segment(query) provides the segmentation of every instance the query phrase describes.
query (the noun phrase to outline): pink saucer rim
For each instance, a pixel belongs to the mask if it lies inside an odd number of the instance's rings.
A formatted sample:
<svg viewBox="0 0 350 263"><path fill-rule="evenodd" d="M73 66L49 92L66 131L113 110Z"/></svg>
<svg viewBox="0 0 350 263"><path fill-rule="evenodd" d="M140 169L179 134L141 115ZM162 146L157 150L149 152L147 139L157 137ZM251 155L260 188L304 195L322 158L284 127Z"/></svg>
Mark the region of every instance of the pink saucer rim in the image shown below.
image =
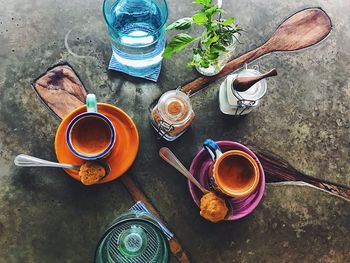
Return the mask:
<svg viewBox="0 0 350 263"><path fill-rule="evenodd" d="M260 178L261 180L259 189L257 190L258 194L254 200L250 205L248 209L246 209L245 213L240 213L236 215L233 215L228 218L225 219L225 221L232 221L240 219L252 213L261 201L265 190L265 175L264 170L259 159L257 157L254 152L244 145L240 143L232 141L226 140L222 140L224 141L216 141L216 142L219 146L222 145L237 147L241 148L254 158L256 160L259 167L260 173L261 171ZM188 180L188 185L189 191L193 200L198 207L199 207L199 200L197 201L195 197L194 189L197 187ZM205 151L204 147L202 147L196 154L191 163L190 167L190 171L194 170L193 169L193 166Z"/></svg>

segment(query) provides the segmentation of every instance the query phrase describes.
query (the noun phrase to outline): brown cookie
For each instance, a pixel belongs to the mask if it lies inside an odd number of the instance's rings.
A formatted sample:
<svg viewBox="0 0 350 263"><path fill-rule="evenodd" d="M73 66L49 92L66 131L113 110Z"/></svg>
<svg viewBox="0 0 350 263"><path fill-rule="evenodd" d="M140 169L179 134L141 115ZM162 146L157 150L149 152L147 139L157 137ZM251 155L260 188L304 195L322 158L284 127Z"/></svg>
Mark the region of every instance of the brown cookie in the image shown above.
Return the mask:
<svg viewBox="0 0 350 263"><path fill-rule="evenodd" d="M98 182L105 176L106 172L104 167L100 164L97 162L89 161L85 163L80 167L79 175L81 180L81 182L85 185L90 185L95 184Z"/></svg>
<svg viewBox="0 0 350 263"><path fill-rule="evenodd" d="M202 197L200 201L200 215L204 218L210 221L215 223L220 221L224 219L227 214L228 210L228 209L224 200L213 192L209 192Z"/></svg>

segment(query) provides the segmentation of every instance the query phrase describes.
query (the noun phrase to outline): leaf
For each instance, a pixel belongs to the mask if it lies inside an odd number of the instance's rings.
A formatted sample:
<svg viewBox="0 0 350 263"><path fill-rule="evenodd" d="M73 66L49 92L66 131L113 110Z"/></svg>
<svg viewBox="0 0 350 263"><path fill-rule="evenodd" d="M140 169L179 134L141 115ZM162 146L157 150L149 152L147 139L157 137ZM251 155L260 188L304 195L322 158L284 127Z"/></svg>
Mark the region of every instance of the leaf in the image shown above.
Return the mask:
<svg viewBox="0 0 350 263"><path fill-rule="evenodd" d="M207 15L212 16L218 9L218 7L219 6L215 5L209 8L210 9L205 10L205 12Z"/></svg>
<svg viewBox="0 0 350 263"><path fill-rule="evenodd" d="M201 55L203 51L201 50L203 49L198 48L194 48L193 51L194 55L198 55L197 54Z"/></svg>
<svg viewBox="0 0 350 263"><path fill-rule="evenodd" d="M204 68L208 68L210 63L209 62L208 60L204 59L202 59L199 64L200 66Z"/></svg>
<svg viewBox="0 0 350 263"><path fill-rule="evenodd" d="M222 25L226 26L230 25L234 22L234 18L232 17L227 18L226 20L221 23Z"/></svg>
<svg viewBox="0 0 350 263"><path fill-rule="evenodd" d="M187 68L192 68L196 65L194 61L192 60L193 61L189 61L187 64Z"/></svg>
<svg viewBox="0 0 350 263"><path fill-rule="evenodd" d="M200 25L202 25L206 23L207 19L206 13L200 12L201 13L197 13L192 16L193 21L197 24Z"/></svg>
<svg viewBox="0 0 350 263"><path fill-rule="evenodd" d="M219 40L219 36L217 35L216 35L212 37L207 39L204 44L206 45L204 46L208 49L210 49L210 46L214 43L215 43Z"/></svg>
<svg viewBox="0 0 350 263"><path fill-rule="evenodd" d="M217 44L212 45L210 49L211 54L212 53L217 52L224 52L226 51L225 47L224 47L221 45L217 43Z"/></svg>
<svg viewBox="0 0 350 263"><path fill-rule="evenodd" d="M201 4L205 7L207 7L211 4L212 0L197 0L191 3L196 4Z"/></svg>
<svg viewBox="0 0 350 263"><path fill-rule="evenodd" d="M209 53L207 56L208 59L210 60L214 60L218 58L219 57L219 53L217 52L213 53Z"/></svg>
<svg viewBox="0 0 350 263"><path fill-rule="evenodd" d="M185 48L186 47L192 42L196 40L196 39L187 34L183 33L176 35L167 45L162 55L165 58L170 58L173 54L178 52Z"/></svg>
<svg viewBox="0 0 350 263"><path fill-rule="evenodd" d="M172 29L182 30L187 29L191 27L193 21L192 18L187 17L178 20L169 25L166 29L167 30L174 30Z"/></svg>

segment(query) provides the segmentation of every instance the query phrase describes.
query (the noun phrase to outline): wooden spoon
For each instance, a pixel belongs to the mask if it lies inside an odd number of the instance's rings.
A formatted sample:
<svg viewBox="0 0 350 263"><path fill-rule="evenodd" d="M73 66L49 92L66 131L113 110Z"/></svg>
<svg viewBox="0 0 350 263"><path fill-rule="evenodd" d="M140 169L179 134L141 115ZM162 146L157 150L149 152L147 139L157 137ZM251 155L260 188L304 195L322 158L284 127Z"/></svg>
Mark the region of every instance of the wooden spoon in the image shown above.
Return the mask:
<svg viewBox="0 0 350 263"><path fill-rule="evenodd" d="M250 62L266 54L277 51L292 51L297 50L311 46L323 40L331 32L332 26L329 16L320 8L308 8L294 14L288 18L278 27L269 40L259 47L227 63L221 72L214 76L210 77L202 76L195 79L182 87L181 91L192 94L198 91L213 82L229 74L241 66L245 63Z"/></svg>
<svg viewBox="0 0 350 263"><path fill-rule="evenodd" d="M243 92L247 90L259 81L268 77L275 76L277 75L277 73L276 69L273 69L268 72L264 74L262 74L258 76L254 76L238 77L234 80L232 84L232 88L240 92Z"/></svg>

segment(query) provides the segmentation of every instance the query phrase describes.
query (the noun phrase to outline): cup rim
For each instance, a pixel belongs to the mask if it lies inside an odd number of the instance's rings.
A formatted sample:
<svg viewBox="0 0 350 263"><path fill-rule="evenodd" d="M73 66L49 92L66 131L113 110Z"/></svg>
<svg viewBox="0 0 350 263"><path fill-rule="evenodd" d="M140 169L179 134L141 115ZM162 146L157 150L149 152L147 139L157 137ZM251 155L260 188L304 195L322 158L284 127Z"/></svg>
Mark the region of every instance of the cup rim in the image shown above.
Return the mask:
<svg viewBox="0 0 350 263"><path fill-rule="evenodd" d="M105 21L108 27L113 29L113 27L108 20L106 16L105 9L107 0L104 0L103 3L102 7L102 11L104 18ZM169 14L169 12L167 11L165 16L164 20L158 28L154 30L153 34L162 30L162 29L166 24ZM145 35L141 36L131 36L118 32L118 35L122 36L126 36L134 39L143 38L145 37ZM168 6L166 0L164 0L164 4L166 8L168 11ZM147 34L146 36L153 35L151 34Z"/></svg>
<svg viewBox="0 0 350 263"><path fill-rule="evenodd" d="M214 166L213 176L220 190L225 194L232 197L242 197L246 196L250 194L255 190L259 183L260 179L260 173L258 165L254 158L247 153L243 151L239 150L231 150L223 153L215 163ZM221 162L228 156L230 156L233 155L241 156L248 160L253 167L254 169L254 181L252 185L246 190L242 192L243 191L233 191L235 192L225 190L225 186L222 182L216 175Z"/></svg>
<svg viewBox="0 0 350 263"><path fill-rule="evenodd" d="M83 112L72 119L68 125L66 131L66 144L67 142L69 148L72 152L73 154L82 159L89 160L93 160L101 158L108 154L113 147L115 143L116 139L116 134L115 129L111 121L104 115L98 112ZM87 117L90 116L94 116L103 119L108 125L111 131L111 140L108 146L102 151L96 154L92 155L86 155L82 154L75 149L72 142L71 137L71 132L76 123L83 117Z"/></svg>

